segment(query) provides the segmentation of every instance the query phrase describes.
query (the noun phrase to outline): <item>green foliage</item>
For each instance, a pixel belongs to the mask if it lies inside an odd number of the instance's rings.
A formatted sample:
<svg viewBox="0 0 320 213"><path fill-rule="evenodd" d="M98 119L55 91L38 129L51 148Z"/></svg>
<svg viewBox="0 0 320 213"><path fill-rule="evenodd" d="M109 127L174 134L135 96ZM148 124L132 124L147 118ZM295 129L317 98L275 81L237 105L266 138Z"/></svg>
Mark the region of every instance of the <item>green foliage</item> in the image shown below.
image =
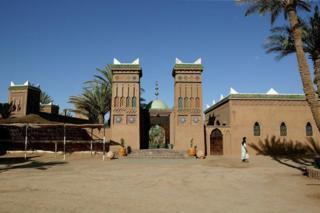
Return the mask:
<svg viewBox="0 0 320 213"><path fill-rule="evenodd" d="M308 22L300 20L300 24L299 29L301 31L303 44L304 44L303 48L306 53L308 53L310 58L314 60L320 58L320 19L319 10L316 5L313 16L309 18ZM296 51L294 43L294 39L292 29L287 25L280 27L276 27L271 29L271 34L268 38L266 43L265 43L264 47L267 53L278 53L275 59L279 60L288 55Z"/></svg>
<svg viewBox="0 0 320 213"><path fill-rule="evenodd" d="M9 103L0 103L0 113L2 118L5 119L10 117L12 113L15 109L16 108L14 104L13 103L13 102Z"/></svg>
<svg viewBox="0 0 320 213"><path fill-rule="evenodd" d="M41 90L40 97L40 103L43 104L48 104L53 102L53 98L52 100L51 96L49 96L46 92L42 91Z"/></svg>
<svg viewBox="0 0 320 213"><path fill-rule="evenodd" d="M75 104L74 105L76 109L71 111L81 114L85 116L90 120L94 122L104 123L104 117L106 113L110 111L111 104L110 95L110 88L106 87L102 84L95 83L89 87L87 87L83 88L83 92L81 95L77 96L72 96L69 98L69 102L73 104Z"/></svg>
<svg viewBox="0 0 320 213"><path fill-rule="evenodd" d="M158 125L154 125L156 126L152 126L149 131L149 148L165 148L165 129Z"/></svg>
<svg viewBox="0 0 320 213"><path fill-rule="evenodd" d="M309 1L305 0L290 0L292 1L284 0L236 0L241 4L248 4L248 8L246 11L245 15L247 16L252 14L255 13L262 15L269 13L271 17L271 23L273 24L280 14L282 13L284 14L284 18L287 19L288 12L293 10L297 10L310 11L310 6Z"/></svg>
<svg viewBox="0 0 320 213"><path fill-rule="evenodd" d="M82 94L78 96L71 96L68 101L75 106L75 110L71 110L75 113L82 114L90 120L94 122L104 123L104 116L110 111L111 107L112 78L112 73L108 65L102 69L96 68L100 75L95 75L93 80L85 82L84 85Z"/></svg>

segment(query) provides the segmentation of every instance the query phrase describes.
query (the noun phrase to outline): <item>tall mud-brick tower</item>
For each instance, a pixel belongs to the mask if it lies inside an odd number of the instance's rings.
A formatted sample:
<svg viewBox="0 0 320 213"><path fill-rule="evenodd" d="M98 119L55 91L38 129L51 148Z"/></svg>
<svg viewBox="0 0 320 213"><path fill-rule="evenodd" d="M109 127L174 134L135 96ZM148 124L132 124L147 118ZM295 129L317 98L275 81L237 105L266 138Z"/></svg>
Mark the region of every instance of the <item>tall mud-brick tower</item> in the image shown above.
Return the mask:
<svg viewBox="0 0 320 213"><path fill-rule="evenodd" d="M174 80L174 133L175 131L174 140L174 148L178 150L187 150L190 146L191 142L195 146L197 146L198 150L202 150L205 151L204 138L204 131L202 109L202 73L203 69L200 58L193 63L184 63L177 59L172 73Z"/></svg>
<svg viewBox="0 0 320 213"><path fill-rule="evenodd" d="M110 65L113 77L112 86L112 96L111 119L111 140L114 142L120 143L122 138L124 140L125 146L129 146L133 149L140 149L140 79L142 75L142 71L141 67L139 63L139 59L137 59L131 63L121 63L116 59L114 59L113 64Z"/></svg>

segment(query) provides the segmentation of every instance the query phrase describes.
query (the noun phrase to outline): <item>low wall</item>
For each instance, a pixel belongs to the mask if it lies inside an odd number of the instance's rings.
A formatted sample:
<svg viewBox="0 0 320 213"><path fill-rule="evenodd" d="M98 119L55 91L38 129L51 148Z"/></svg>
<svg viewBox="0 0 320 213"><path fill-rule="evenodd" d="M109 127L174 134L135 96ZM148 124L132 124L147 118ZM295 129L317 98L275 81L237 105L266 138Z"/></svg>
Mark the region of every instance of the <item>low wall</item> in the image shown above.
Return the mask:
<svg viewBox="0 0 320 213"><path fill-rule="evenodd" d="M105 150L108 151L110 144L109 145L110 137L110 128L103 128L99 129L95 128L66 128L66 144L64 148L64 131L62 127L51 127L49 128L29 128L28 133L27 150L34 151L34 150L55 151L59 152L60 151L72 152L81 151L103 151L105 146ZM7 151L25 151L25 128L23 128L12 126L14 127L0 127L0 154L4 154ZM102 143L105 137L105 145Z"/></svg>
<svg viewBox="0 0 320 213"><path fill-rule="evenodd" d="M307 169L307 173L308 177L319 179L320 179L320 169L317 169L312 167L308 167Z"/></svg>

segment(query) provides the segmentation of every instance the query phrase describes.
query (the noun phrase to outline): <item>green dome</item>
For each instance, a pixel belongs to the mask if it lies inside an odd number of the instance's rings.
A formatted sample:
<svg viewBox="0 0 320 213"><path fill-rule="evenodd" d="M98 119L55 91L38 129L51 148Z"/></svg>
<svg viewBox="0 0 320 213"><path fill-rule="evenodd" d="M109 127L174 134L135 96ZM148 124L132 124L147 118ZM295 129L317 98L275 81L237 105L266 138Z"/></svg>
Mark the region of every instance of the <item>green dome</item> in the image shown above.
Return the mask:
<svg viewBox="0 0 320 213"><path fill-rule="evenodd" d="M150 102L147 106L147 109L156 110L165 110L169 109L167 105L162 101L158 99L156 100L154 100Z"/></svg>

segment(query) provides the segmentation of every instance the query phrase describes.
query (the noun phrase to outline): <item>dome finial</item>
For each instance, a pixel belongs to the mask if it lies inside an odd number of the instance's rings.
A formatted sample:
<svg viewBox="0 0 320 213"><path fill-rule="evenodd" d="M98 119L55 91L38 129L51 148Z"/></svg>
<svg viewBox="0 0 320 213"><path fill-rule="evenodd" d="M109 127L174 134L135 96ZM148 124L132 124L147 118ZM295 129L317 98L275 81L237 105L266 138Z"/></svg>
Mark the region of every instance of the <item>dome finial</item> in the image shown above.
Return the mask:
<svg viewBox="0 0 320 213"><path fill-rule="evenodd" d="M159 97L159 88L158 81L156 81L155 92L156 99L160 98Z"/></svg>

